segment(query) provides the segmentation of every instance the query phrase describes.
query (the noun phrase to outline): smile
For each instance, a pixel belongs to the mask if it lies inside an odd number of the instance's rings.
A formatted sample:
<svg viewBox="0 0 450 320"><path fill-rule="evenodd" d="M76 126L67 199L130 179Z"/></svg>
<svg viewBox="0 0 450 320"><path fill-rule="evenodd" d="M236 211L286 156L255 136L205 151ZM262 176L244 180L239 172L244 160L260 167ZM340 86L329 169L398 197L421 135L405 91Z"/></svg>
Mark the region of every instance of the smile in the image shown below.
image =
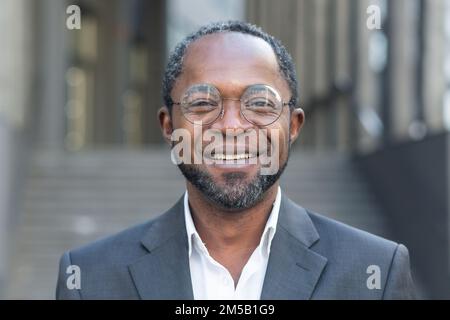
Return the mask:
<svg viewBox="0 0 450 320"><path fill-rule="evenodd" d="M225 136L215 130L208 129L202 132L202 127L194 125L194 131L193 138L190 131L184 128L178 128L173 131L171 137L173 145L171 153L171 160L175 165L184 164L202 164L206 160L205 164L224 169L235 169L240 168L243 170L256 167L261 169L261 175L270 175L274 174L278 171L279 159L279 149L276 144L272 144L272 141L279 141L279 128L253 130L249 130L242 134L236 135L235 131L227 132Z"/></svg>
<svg viewBox="0 0 450 320"><path fill-rule="evenodd" d="M210 159L217 160L238 160L245 159L256 158L257 156L256 154L250 153L230 154L224 154L218 153L220 154L215 154L211 155Z"/></svg>

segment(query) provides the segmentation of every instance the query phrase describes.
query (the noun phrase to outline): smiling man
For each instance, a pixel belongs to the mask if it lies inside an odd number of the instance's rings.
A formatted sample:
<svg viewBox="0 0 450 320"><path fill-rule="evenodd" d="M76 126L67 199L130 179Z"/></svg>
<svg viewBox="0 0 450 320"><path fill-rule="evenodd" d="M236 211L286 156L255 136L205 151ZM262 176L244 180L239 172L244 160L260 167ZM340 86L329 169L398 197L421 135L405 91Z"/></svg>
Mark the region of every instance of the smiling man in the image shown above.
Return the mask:
<svg viewBox="0 0 450 320"><path fill-rule="evenodd" d="M255 26L240 22L208 24L182 41L170 56L163 82L164 106L158 114L164 138L172 147L172 157L186 179L186 192L172 208L155 219L84 247L65 253L61 259L56 296L61 299L307 299L406 299L414 297L414 288L410 272L408 252L404 246L353 228L308 211L287 198L280 188L279 179L288 161L290 147L300 133L305 117L298 105L297 79L293 62L285 48L278 41ZM71 285L73 275L65 272L73 265L79 267L79 286Z"/></svg>

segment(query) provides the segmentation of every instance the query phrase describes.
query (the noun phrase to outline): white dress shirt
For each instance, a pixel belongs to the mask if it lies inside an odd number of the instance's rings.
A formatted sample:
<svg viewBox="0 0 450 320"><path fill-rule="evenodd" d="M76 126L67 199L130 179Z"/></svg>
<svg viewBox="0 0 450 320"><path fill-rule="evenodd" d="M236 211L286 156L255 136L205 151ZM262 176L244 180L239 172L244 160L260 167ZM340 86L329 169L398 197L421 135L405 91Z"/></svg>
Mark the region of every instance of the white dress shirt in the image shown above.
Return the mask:
<svg viewBox="0 0 450 320"><path fill-rule="evenodd" d="M271 243L275 233L277 224L281 200L281 189L279 188L271 212L265 227L259 244L250 257L243 269L235 289L233 278L226 268L211 257L205 245L202 241L194 225L188 202L188 195L187 190L184 197L185 220L188 238L188 246L190 270L194 299L199 300L213 299L222 300L242 300L246 299L251 300L256 300L260 299L270 252Z"/></svg>

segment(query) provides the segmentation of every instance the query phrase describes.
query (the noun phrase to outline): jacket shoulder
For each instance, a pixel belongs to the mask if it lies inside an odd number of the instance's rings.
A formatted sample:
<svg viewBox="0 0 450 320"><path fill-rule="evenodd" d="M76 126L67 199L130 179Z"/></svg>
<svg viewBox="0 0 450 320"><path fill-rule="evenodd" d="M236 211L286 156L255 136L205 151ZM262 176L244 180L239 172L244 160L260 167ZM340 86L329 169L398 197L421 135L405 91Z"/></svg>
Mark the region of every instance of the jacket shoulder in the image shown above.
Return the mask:
<svg viewBox="0 0 450 320"><path fill-rule="evenodd" d="M85 245L73 249L68 252L73 262L89 263L89 260L97 264L101 261L109 264L114 263L119 263L129 261L137 258L147 252L145 248L141 245L141 240L152 227L152 226L161 222L168 213L164 213L157 216L146 222L132 226L115 234L104 237Z"/></svg>
<svg viewBox="0 0 450 320"><path fill-rule="evenodd" d="M360 251L375 254L385 254L389 253L393 254L397 247L398 243L351 226L311 211L307 210L309 216L317 230L320 236L319 246L332 246L336 248L351 248L354 252Z"/></svg>
<svg viewBox="0 0 450 320"><path fill-rule="evenodd" d="M143 223L129 228L113 235L105 237L86 245L71 250L64 253L60 259L56 295L56 299L102 299L106 297L122 299L134 299L138 297L130 276L128 266L143 256L148 252L141 242L142 238L147 234L154 224L164 219L164 214ZM73 267L75 267L79 270L81 277L80 282L81 286L80 290L67 290L66 283Z"/></svg>
<svg viewBox="0 0 450 320"><path fill-rule="evenodd" d="M411 299L417 296L411 274L408 249L403 245L366 232L312 212L307 212L313 222L321 239L312 246L313 250L327 258L327 265L322 276L322 281L317 290L316 298L371 299ZM379 279L379 285L371 287L370 285L378 282L370 283L375 279Z"/></svg>

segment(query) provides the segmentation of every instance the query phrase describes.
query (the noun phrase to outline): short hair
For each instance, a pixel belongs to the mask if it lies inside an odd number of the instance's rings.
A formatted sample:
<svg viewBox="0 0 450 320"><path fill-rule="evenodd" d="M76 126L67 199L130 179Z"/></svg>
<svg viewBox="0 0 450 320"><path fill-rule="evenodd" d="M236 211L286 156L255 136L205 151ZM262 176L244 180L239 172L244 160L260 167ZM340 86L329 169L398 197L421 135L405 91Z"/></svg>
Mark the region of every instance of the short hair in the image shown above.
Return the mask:
<svg viewBox="0 0 450 320"><path fill-rule="evenodd" d="M297 106L299 98L298 95L296 70L292 58L280 41L265 32L260 28L252 24L240 21L228 21L224 22L219 22L211 23L202 27L195 32L186 37L175 47L174 51L170 54L163 78L162 91L164 104L171 110L174 103L170 95L176 80L182 72L183 64L183 59L190 44L204 36L217 33L230 32L236 32L251 35L262 39L268 43L272 48L276 56L279 67L279 71L287 82L291 92L291 98L289 102L291 110Z"/></svg>

